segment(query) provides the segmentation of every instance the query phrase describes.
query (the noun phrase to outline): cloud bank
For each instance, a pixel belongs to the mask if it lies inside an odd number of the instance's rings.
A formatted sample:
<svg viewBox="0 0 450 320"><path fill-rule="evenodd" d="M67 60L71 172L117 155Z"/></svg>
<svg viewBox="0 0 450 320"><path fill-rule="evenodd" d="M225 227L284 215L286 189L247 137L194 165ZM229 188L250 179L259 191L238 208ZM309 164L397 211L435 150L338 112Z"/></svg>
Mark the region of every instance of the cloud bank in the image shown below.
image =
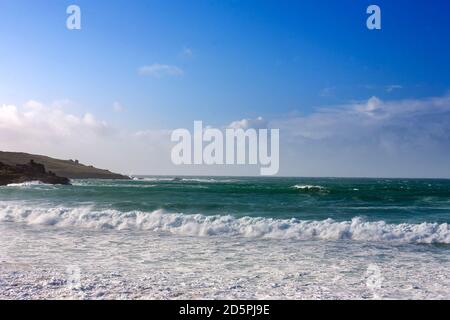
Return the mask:
<svg viewBox="0 0 450 320"><path fill-rule="evenodd" d="M222 128L280 128L280 175L311 176L424 177L450 178L450 95L436 98L383 101L376 97L360 102L320 109L308 115L281 115L268 119L261 118L236 120ZM61 158L76 158L83 162L129 174L189 174L250 175L258 173L258 168L249 166L173 166L170 159L170 152L173 145L170 140L171 127L164 130L147 129L132 131L115 128L90 113L72 114L56 103L49 106L30 100L24 106L0 105L0 150L20 151L44 154ZM193 123L187 123L185 128L192 129Z"/></svg>
<svg viewBox="0 0 450 320"><path fill-rule="evenodd" d="M72 114L57 104L45 105L35 101L29 101L22 106L6 105L0 105L0 151L17 151L48 155L63 159L78 159L83 163L113 170L126 174L153 172L161 171L164 175L170 173L170 135L166 131L160 130L132 132L113 127L105 121L99 120L91 113L85 113L80 115Z"/></svg>
<svg viewBox="0 0 450 320"><path fill-rule="evenodd" d="M289 174L298 175L327 176L379 176L402 177L450 177L450 100L449 96L417 100L383 101L373 96L365 102L330 108L321 109L310 115L277 119L270 122L270 126L279 128L283 138L282 146L285 151L284 166Z"/></svg>
<svg viewBox="0 0 450 320"><path fill-rule="evenodd" d="M159 78L166 76L171 76L178 77L183 75L184 71L180 68L176 66L172 65L158 64L151 64L153 65L148 65L140 67L138 70L138 74L142 76L150 76L154 77Z"/></svg>

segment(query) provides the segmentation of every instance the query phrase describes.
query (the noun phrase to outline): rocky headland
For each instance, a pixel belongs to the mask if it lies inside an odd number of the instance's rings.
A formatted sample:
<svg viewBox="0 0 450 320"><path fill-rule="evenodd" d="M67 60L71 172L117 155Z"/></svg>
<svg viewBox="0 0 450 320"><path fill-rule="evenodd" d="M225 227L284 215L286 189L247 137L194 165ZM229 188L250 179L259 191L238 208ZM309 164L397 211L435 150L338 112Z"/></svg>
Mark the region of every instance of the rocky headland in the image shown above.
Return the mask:
<svg viewBox="0 0 450 320"><path fill-rule="evenodd" d="M70 181L68 178L57 176L54 172L50 171L46 171L45 166L41 164L34 162L32 159L28 164L24 164L8 165L0 162L0 186L12 184L24 183L34 181L38 181L47 184L70 185Z"/></svg>

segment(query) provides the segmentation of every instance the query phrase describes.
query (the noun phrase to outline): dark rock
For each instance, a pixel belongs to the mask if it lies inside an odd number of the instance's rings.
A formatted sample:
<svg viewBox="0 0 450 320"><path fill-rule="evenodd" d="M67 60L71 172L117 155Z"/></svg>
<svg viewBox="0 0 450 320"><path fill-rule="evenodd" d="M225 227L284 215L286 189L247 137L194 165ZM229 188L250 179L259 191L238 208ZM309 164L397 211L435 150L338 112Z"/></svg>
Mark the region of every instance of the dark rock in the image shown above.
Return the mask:
<svg viewBox="0 0 450 320"><path fill-rule="evenodd" d="M14 166L5 164L0 161L0 185L6 185L14 183L21 183L33 181L39 181L43 183L50 184L70 185L70 180L67 178L58 176L52 172L47 172L43 164L36 163L33 159L27 164L18 164Z"/></svg>
<svg viewBox="0 0 450 320"><path fill-rule="evenodd" d="M0 151L0 162L10 166L21 165L28 165L32 159L34 162L44 165L46 170L50 171L61 177L66 177L70 179L112 179L129 180L130 177L108 171L110 170L100 169L90 166L85 165L75 159L67 160L63 160L47 157L48 156L16 152L8 152Z"/></svg>

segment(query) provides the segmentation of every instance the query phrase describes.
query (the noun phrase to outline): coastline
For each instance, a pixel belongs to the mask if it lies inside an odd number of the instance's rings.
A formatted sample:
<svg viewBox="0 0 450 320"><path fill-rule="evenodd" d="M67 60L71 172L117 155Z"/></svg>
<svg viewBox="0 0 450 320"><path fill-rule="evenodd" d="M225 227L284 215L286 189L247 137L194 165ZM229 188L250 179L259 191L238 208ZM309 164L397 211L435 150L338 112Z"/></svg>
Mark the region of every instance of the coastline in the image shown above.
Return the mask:
<svg viewBox="0 0 450 320"><path fill-rule="evenodd" d="M2 242L7 237L17 242L1 249L0 277L2 281L1 299L236 299L363 299L448 299L447 283L435 279L445 279L450 265L447 252L434 249L416 253L413 245L393 246L377 243L347 243L320 241L307 241L300 243L282 240L244 241L238 239L167 236L163 233L150 234L143 232L112 231L105 233L89 230L82 233L65 233L57 229L7 228L0 226ZM376 276L379 271L383 282L379 288L366 285ZM53 238L59 239L58 244L47 241ZM28 249L24 245L24 236L29 242ZM383 255L378 255L381 246ZM409 259L413 253L415 261Z"/></svg>
<svg viewBox="0 0 450 320"><path fill-rule="evenodd" d="M448 226L448 195L450 184L444 180L340 179L275 178L263 179L227 177L144 177L138 180L74 180L71 186L24 184L0 188L0 299L378 299L444 299L449 297L450 233Z"/></svg>

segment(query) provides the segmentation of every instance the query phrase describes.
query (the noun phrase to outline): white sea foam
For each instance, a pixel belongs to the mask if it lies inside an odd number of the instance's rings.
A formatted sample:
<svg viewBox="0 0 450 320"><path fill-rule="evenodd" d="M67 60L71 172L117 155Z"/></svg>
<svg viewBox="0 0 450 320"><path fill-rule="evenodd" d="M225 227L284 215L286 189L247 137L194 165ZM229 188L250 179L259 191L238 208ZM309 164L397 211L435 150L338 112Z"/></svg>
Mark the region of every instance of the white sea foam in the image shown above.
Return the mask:
<svg viewBox="0 0 450 320"><path fill-rule="evenodd" d="M418 246L399 246L382 243L323 241L253 241L241 238L191 237L173 235L169 237L151 232L94 232L85 229L51 228L33 228L0 223L0 279L1 286L0 299L195 299L253 299L384 299L450 299L448 270L450 266L448 248L442 247L424 250ZM79 275L79 282L74 278L75 274Z"/></svg>
<svg viewBox="0 0 450 320"><path fill-rule="evenodd" d="M210 183L221 182L215 179L209 178L182 178L181 181L190 182Z"/></svg>
<svg viewBox="0 0 450 320"><path fill-rule="evenodd" d="M225 179L203 178L187 178L165 177L133 177L134 182L135 181L172 181L176 182L177 181L206 183L221 183L234 182L237 180L229 179Z"/></svg>
<svg viewBox="0 0 450 320"><path fill-rule="evenodd" d="M72 182L72 185L78 187L92 187L113 188L150 188L157 187L157 185L155 184L138 184L116 183L100 183L93 181L85 181L81 180L77 181L76 180Z"/></svg>
<svg viewBox="0 0 450 320"><path fill-rule="evenodd" d="M331 219L320 221L305 221L294 219L289 220L251 217L236 218L232 216L220 216L190 215L179 213L167 213L161 210L150 212L134 211L125 213L115 210L96 210L88 206L72 208L58 207L43 208L19 204L0 204L0 222L11 222L24 223L32 225L46 225L50 226L124 230L146 230L156 232L167 232L179 235L194 236L217 236L255 238L307 240L342 240L365 241L388 241L404 243L435 243L450 244L450 227L447 223L395 224L389 224L383 221L375 222L368 222L357 216L350 221L335 221Z"/></svg>
<svg viewBox="0 0 450 320"><path fill-rule="evenodd" d="M7 185L7 187L24 187L41 186L52 186L51 184L47 184L40 181L28 181L30 182L16 183L12 183Z"/></svg>
<svg viewBox="0 0 450 320"><path fill-rule="evenodd" d="M318 185L295 185L291 187L296 189L308 191L310 190L314 191L315 190L325 190L326 188L322 186Z"/></svg>
<svg viewBox="0 0 450 320"><path fill-rule="evenodd" d="M175 179L173 178L163 178L147 177L133 177L133 179L131 180L138 181L172 181Z"/></svg>

